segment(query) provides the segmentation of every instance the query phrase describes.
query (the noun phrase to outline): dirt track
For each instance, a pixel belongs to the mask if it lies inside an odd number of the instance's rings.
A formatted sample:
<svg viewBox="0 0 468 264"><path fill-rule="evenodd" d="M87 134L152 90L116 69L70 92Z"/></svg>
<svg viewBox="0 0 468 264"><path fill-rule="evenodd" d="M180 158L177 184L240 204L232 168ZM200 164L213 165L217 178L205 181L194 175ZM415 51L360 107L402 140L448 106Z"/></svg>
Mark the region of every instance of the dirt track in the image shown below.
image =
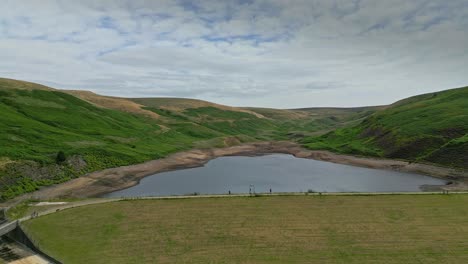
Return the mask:
<svg viewBox="0 0 468 264"><path fill-rule="evenodd" d="M210 160L222 156L257 156L266 154L277 153L291 154L299 158L306 158L356 166L380 169L384 169L423 174L454 181L454 184L438 187L439 189L458 190L464 190L468 189L466 182L468 178L468 172L457 171L452 169L423 164L411 163L403 161L366 158L335 154L327 151L314 151L305 149L294 143L288 142L260 142L219 149L196 149L173 154L163 159L149 161L145 163L103 170L60 184L45 188L19 198L23 200L25 196L43 199L70 197L94 197L136 185L140 180L146 176L161 172L185 168L189 168L202 166Z"/></svg>

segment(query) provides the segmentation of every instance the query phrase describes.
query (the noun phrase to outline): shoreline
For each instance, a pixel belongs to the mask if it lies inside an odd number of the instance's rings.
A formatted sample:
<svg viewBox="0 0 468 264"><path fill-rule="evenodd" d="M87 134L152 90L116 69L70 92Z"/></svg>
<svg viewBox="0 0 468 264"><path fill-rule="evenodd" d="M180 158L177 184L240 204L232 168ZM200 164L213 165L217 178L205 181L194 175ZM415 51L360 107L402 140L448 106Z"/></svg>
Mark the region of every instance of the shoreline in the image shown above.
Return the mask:
<svg viewBox="0 0 468 264"><path fill-rule="evenodd" d="M44 200L58 198L84 198L99 197L105 194L124 189L137 185L143 178L157 173L183 169L199 167L216 158L226 156L259 156L271 154L290 154L297 158L303 158L354 166L414 173L435 177L452 182L448 185L436 186L426 186L424 190L446 190L455 191L468 190L468 172L426 164L410 163L405 161L384 159L358 157L347 155L337 154L327 151L305 149L297 143L280 141L278 142L254 142L226 148L202 149L194 149L175 153L161 159L153 160L138 164L107 169L88 174L61 184L46 187L35 192L23 195L5 203L31 198Z"/></svg>

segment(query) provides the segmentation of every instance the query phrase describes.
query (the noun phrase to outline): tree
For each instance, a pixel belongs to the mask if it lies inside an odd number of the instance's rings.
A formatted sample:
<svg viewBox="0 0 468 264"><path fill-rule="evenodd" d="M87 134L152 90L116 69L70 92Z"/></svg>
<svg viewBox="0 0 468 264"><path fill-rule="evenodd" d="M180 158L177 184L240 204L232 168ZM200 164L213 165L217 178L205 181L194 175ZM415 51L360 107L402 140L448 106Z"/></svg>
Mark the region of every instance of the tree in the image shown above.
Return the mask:
<svg viewBox="0 0 468 264"><path fill-rule="evenodd" d="M64 152L63 151L59 151L57 154L56 159L56 163L59 164L65 161L66 160L66 156Z"/></svg>

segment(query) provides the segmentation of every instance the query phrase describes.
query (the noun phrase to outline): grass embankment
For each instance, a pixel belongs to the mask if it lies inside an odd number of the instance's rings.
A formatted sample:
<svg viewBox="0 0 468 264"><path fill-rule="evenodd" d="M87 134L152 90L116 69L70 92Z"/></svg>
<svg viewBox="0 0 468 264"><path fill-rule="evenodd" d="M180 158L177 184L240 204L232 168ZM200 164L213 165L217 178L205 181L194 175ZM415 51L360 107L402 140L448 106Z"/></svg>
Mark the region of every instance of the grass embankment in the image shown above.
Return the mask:
<svg viewBox="0 0 468 264"><path fill-rule="evenodd" d="M173 200L140 200L116 202L82 207L63 211L26 222L24 226L43 250L66 263L296 263L468 263L468 230L466 226L468 195L396 195L389 196L305 196L238 198L208 198Z"/></svg>
<svg viewBox="0 0 468 264"><path fill-rule="evenodd" d="M358 124L348 126L318 137L308 137L302 142L311 149L325 149L340 153L403 159L414 161L432 162L440 165L456 167L467 168L468 160L468 87L433 93L412 97L395 103L383 110L378 111L366 118Z"/></svg>

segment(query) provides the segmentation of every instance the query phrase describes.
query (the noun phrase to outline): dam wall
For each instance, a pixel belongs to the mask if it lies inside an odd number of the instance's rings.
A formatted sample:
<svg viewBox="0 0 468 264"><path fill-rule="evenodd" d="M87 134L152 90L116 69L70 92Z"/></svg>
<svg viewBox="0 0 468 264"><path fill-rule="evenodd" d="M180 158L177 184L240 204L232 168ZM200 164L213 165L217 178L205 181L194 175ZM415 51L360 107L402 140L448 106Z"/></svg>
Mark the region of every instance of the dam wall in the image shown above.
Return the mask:
<svg viewBox="0 0 468 264"><path fill-rule="evenodd" d="M42 251L37 247L37 245L24 231L19 221L14 221L7 223L0 226L0 237L5 236L15 241L15 242L23 245L39 255L50 263L61 264L61 262L53 258Z"/></svg>

